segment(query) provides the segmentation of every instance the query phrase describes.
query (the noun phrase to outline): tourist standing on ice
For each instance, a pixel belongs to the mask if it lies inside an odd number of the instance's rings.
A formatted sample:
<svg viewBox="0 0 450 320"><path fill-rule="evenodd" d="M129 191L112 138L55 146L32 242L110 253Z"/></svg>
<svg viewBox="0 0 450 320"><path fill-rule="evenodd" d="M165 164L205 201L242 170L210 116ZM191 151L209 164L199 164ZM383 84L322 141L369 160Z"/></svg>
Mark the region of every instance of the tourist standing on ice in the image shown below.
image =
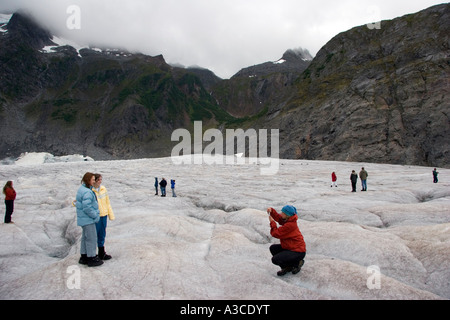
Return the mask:
<svg viewBox="0 0 450 320"><path fill-rule="evenodd" d="M359 174L360 180L361 178L362 190L360 191L367 191L367 180L368 174L364 167L363 166Z"/></svg>
<svg viewBox="0 0 450 320"><path fill-rule="evenodd" d="M3 189L3 192L5 196L5 206L6 208L4 221L6 224L13 223L11 220L11 217L13 213L14 209L14 202L16 198L16 192L13 187L13 182L8 180Z"/></svg>
<svg viewBox="0 0 450 320"><path fill-rule="evenodd" d="M97 237L98 253L98 257L102 260L110 260L112 257L105 252L105 243L107 223L108 217L112 222L115 218L110 202L109 196L106 187L102 185L102 174L95 174L95 182L92 190L93 190L97 198L99 206L100 216L100 220L96 224Z"/></svg>
<svg viewBox="0 0 450 320"><path fill-rule="evenodd" d="M333 184L336 188L337 186L337 176L335 172L333 172L331 176L332 178L332 182L331 187L333 187Z"/></svg>
<svg viewBox="0 0 450 320"><path fill-rule="evenodd" d="M292 206L284 206L280 215L276 210L272 208L267 209L269 216L271 231L271 235L275 238L280 239L280 245L271 245L270 250L272 257L272 263L281 267L281 270L277 272L277 276L283 276L290 272L294 274L299 273L304 263L304 259L306 254L306 247L302 233L301 233L297 224L298 217L296 208ZM277 227L277 222L281 226Z"/></svg>
<svg viewBox="0 0 450 320"><path fill-rule="evenodd" d="M159 183L161 190L161 197L166 197L166 192L167 180L166 182L165 178L162 178L161 182Z"/></svg>
<svg viewBox="0 0 450 320"><path fill-rule="evenodd" d="M358 176L355 171L356 170L352 170L352 172L350 178L352 186L352 192L356 192L356 188L357 184Z"/></svg>
<svg viewBox="0 0 450 320"><path fill-rule="evenodd" d="M173 197L177 197L175 191L175 180L171 179L171 185L172 195Z"/></svg>
<svg viewBox="0 0 450 320"><path fill-rule="evenodd" d="M433 171L433 181L434 183L438 183L438 177L439 171L438 173L436 167Z"/></svg>
<svg viewBox="0 0 450 320"><path fill-rule="evenodd" d="M158 195L158 185L159 187L158 179L159 178L155 177L155 181L154 186L156 191L155 195Z"/></svg>
<svg viewBox="0 0 450 320"><path fill-rule="evenodd" d="M96 196L92 189L95 182L95 174L87 172L83 177L82 184L77 192L76 199L77 223L82 229L81 245L80 248L81 257L79 261L80 264L86 264L90 267L98 266L103 264L103 261L99 259L96 254L97 244L97 239L96 224L100 219L100 215L99 208Z"/></svg>

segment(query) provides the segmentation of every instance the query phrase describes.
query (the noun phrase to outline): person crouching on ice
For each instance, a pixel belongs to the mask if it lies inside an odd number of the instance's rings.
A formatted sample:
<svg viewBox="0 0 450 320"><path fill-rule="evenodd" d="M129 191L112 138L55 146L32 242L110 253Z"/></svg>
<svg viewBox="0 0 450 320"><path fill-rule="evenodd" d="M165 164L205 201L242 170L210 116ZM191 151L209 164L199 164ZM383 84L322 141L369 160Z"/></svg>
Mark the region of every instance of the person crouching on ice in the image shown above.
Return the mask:
<svg viewBox="0 0 450 320"><path fill-rule="evenodd" d="M269 216L271 231L271 235L275 238L280 239L280 245L271 245L270 250L272 257L272 263L281 267L281 270L276 274L279 276L283 276L290 272L294 274L299 273L304 263L304 259L306 254L306 247L302 233L301 233L297 224L298 217L296 208L292 206L284 206L280 215L276 210L272 208L267 209ZM277 227L277 222L281 226Z"/></svg>

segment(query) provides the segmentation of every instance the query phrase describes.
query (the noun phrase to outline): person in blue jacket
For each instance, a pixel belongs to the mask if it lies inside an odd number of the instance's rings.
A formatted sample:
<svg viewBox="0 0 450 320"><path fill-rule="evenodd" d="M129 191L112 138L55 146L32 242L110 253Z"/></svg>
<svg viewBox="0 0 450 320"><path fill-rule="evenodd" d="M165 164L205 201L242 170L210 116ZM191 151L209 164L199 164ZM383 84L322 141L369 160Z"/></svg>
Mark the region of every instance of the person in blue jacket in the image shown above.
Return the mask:
<svg viewBox="0 0 450 320"><path fill-rule="evenodd" d="M96 224L100 219L100 213L97 199L92 189L93 185L95 182L95 174L87 172L82 179L82 184L78 190L76 198L77 225L82 228L81 246L80 249L81 257L78 263L93 267L101 265L104 263L96 254L97 246L97 239Z"/></svg>
<svg viewBox="0 0 450 320"><path fill-rule="evenodd" d="M173 179L171 179L171 185L172 195L173 197L177 197L175 191L175 180Z"/></svg>
<svg viewBox="0 0 450 320"><path fill-rule="evenodd" d="M155 181L154 186L156 191L155 195L158 195L158 186L159 184L158 179L159 178L155 177Z"/></svg>

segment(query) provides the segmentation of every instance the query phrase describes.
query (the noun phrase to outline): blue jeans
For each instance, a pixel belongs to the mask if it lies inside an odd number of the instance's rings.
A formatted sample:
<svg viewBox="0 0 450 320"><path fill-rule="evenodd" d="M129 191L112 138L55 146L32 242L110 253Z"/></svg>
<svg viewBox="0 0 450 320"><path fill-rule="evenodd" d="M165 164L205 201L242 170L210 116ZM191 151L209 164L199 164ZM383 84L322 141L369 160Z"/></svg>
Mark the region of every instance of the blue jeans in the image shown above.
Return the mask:
<svg viewBox="0 0 450 320"><path fill-rule="evenodd" d="M108 216L103 216L105 217L100 217L100 218L99 222L96 223L97 239L97 243L98 247L104 247L106 234L107 220Z"/></svg>
<svg viewBox="0 0 450 320"><path fill-rule="evenodd" d="M367 191L367 181L365 180L361 180L362 186L362 190Z"/></svg>

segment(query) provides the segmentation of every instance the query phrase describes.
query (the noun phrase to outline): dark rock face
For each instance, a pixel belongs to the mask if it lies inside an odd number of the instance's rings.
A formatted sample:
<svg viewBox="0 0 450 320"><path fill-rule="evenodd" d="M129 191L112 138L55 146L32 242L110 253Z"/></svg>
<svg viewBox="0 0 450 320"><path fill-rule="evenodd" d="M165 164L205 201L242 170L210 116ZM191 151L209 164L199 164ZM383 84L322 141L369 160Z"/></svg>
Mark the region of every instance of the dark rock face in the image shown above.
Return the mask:
<svg viewBox="0 0 450 320"><path fill-rule="evenodd" d="M66 46L57 48L51 53L41 52L44 46L53 45L50 34L38 26L28 17L15 14L7 25L8 31L0 34L0 137L0 157L18 156L22 152L44 151L59 155L79 153L91 156L96 159L123 159L169 155L171 150L170 134L179 127L190 127L193 120L223 121L233 118L218 107L216 102L205 89L200 79L194 72L169 66L162 56L153 57L123 52L99 52L83 48L79 53L74 48Z"/></svg>
<svg viewBox="0 0 450 320"><path fill-rule="evenodd" d="M448 166L450 162L450 82L450 46L448 28L450 24L450 5L443 4L415 14L406 16L390 21L383 21L380 30L371 30L365 26L355 28L337 36L324 46L299 80L298 94L271 124L282 128L282 154L287 157L296 158L378 162L440 166Z"/></svg>
<svg viewBox="0 0 450 320"><path fill-rule="evenodd" d="M203 120L204 127L280 129L280 154L281 158L393 163L449 167L450 161L450 79L450 43L448 32L450 21L450 4L442 4L417 13L381 23L381 30L361 26L339 34L323 47L312 61L305 51L288 50L277 63L269 62L243 69L230 79L221 80L208 70L175 68L168 65L162 56L153 57L128 53L112 54L85 49L78 52L72 47L59 47L52 53L40 52L44 46L53 45L51 35L25 16L14 15L7 27L9 31L0 33L0 158L18 155L23 152L44 151L59 155L79 153L98 159L124 159L169 156L174 143L170 141L173 130L182 127L192 129L192 121Z"/></svg>
<svg viewBox="0 0 450 320"><path fill-rule="evenodd" d="M297 49L299 50L287 50L284 54L282 58L275 62L268 62L242 69L235 75L231 79L223 81L212 87L214 96L222 108L232 115L239 118L261 115L267 113L268 106L282 104L287 100L292 97L295 92L294 82L311 63L312 58L307 50Z"/></svg>
<svg viewBox="0 0 450 320"><path fill-rule="evenodd" d="M282 58L277 61L273 62L266 62L262 64L257 65L245 68L241 70L233 76L233 78L244 77L261 77L276 73L280 73L301 74L310 64L313 59L309 52L307 50L299 49L296 50L290 49L283 54Z"/></svg>
<svg viewBox="0 0 450 320"><path fill-rule="evenodd" d="M48 45L55 45L52 41L52 36L49 31L40 28L38 24L31 18L23 14L17 13L12 16L9 22L6 27L8 29L10 38L11 38L16 42L23 42L25 43L34 49L40 49Z"/></svg>

